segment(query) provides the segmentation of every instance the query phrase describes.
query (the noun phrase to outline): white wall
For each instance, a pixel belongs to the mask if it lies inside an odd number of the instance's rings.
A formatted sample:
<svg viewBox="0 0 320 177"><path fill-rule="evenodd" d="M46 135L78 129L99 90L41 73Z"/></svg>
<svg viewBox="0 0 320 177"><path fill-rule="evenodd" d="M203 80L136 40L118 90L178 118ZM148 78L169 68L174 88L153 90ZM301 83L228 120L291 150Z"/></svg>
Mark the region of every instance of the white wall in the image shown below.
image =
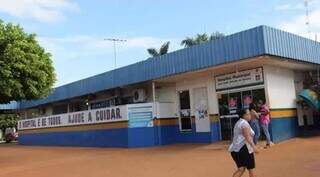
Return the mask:
<svg viewBox="0 0 320 177"><path fill-rule="evenodd" d="M294 80L296 92L297 97L298 95L303 89L304 74L300 71L294 71Z"/></svg>
<svg viewBox="0 0 320 177"><path fill-rule="evenodd" d="M173 100L175 104L175 107L176 115L178 115L179 108L178 91L189 90L190 97L191 115L194 115L195 110L194 101L194 94L193 92L195 88L201 88L205 87L207 89L208 93L208 100L209 114L218 114L218 107L217 96L215 90L214 81L214 77L209 75L208 76L194 79L183 80L175 84L175 87L166 88L164 89L166 90L162 91L162 94L159 98L159 100Z"/></svg>
<svg viewBox="0 0 320 177"><path fill-rule="evenodd" d="M167 102L171 103L175 103L176 99L176 93L175 89L176 85L174 84L162 84L159 86L158 86L159 84L157 82L156 85L156 101L162 103L167 103Z"/></svg>
<svg viewBox="0 0 320 177"><path fill-rule="evenodd" d="M208 101L209 109L209 114L219 114L218 95L217 97L217 95L215 87L215 81L213 76L207 79L208 99L209 97Z"/></svg>
<svg viewBox="0 0 320 177"><path fill-rule="evenodd" d="M289 69L272 66L263 66L264 70L265 86L268 104L269 104L270 108L276 109L279 108L296 108L296 99L295 82L294 71Z"/></svg>
<svg viewBox="0 0 320 177"><path fill-rule="evenodd" d="M167 103L160 102L162 103L158 102L157 101L156 106L154 110L156 114L156 117L159 118L170 118L177 117L177 115L175 111L175 103L171 103L165 102Z"/></svg>

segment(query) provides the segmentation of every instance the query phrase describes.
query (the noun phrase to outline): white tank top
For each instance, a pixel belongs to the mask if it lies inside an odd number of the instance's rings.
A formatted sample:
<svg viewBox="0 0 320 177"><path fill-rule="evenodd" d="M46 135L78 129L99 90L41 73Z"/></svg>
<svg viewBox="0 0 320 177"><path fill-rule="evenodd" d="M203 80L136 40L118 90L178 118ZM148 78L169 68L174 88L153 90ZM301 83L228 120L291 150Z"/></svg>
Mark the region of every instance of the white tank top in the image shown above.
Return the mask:
<svg viewBox="0 0 320 177"><path fill-rule="evenodd" d="M246 141L242 131L245 127L249 127L251 132L252 133L250 133L252 137L254 136L254 132L247 121L244 119L240 118L235 125L233 130L234 134L232 143L229 147L229 152L239 152L241 148L245 145L247 146L249 153L253 153L254 152L252 147Z"/></svg>

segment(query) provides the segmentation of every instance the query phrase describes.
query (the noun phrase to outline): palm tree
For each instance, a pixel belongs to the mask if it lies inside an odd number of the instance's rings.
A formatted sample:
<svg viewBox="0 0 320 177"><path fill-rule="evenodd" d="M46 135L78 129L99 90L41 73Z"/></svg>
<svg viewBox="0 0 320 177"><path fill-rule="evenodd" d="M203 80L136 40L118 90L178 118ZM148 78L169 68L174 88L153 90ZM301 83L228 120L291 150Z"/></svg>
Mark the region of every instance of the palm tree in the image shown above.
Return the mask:
<svg viewBox="0 0 320 177"><path fill-rule="evenodd" d="M194 37L188 37L185 39L181 41L181 45L185 47L185 48L200 44L205 43L209 41L216 40L221 38L224 37L224 34L219 32L215 32L213 33L209 36L205 33L202 34L198 34Z"/></svg>
<svg viewBox="0 0 320 177"><path fill-rule="evenodd" d="M160 47L160 49L158 50L154 48L151 48L147 49L148 53L153 57L155 57L163 55L168 53L168 49L169 49L170 42L169 41L165 43Z"/></svg>
<svg viewBox="0 0 320 177"><path fill-rule="evenodd" d="M216 31L217 32L213 32L210 36L210 41L213 40L215 40L225 37L224 33L223 33Z"/></svg>

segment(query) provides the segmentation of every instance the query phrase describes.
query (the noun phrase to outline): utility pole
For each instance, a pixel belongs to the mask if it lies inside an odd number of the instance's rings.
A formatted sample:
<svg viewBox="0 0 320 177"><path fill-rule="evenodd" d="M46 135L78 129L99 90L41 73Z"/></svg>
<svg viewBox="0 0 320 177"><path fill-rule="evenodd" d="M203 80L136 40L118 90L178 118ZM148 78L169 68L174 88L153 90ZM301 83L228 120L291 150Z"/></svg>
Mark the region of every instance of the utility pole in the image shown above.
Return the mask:
<svg viewBox="0 0 320 177"><path fill-rule="evenodd" d="M114 54L114 68L118 67L117 66L117 60L116 47L116 43L119 42L125 42L128 40L113 38L106 38L103 40L108 41L109 41L113 42Z"/></svg>
<svg viewBox="0 0 320 177"><path fill-rule="evenodd" d="M307 30L308 37L310 40L311 36L310 25L309 8L309 2L312 0L304 0L305 12L306 19L304 20L306 20L305 23Z"/></svg>

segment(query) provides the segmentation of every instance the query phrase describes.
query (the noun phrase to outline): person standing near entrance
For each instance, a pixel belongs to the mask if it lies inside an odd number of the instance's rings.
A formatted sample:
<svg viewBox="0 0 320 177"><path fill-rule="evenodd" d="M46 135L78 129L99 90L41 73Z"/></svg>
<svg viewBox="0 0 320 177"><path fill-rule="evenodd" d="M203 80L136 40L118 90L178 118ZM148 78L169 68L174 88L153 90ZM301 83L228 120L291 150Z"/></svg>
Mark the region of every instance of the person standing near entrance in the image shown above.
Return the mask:
<svg viewBox="0 0 320 177"><path fill-rule="evenodd" d="M254 153L258 153L259 152L253 141L254 132L251 127L250 128L249 122L251 119L251 115L249 110L245 109L240 111L239 116L240 118L235 125L234 130L234 134L233 138L232 143L229 148L229 151L238 169L233 173L233 177L241 177L244 173L246 168L249 172L249 177L253 177L256 175L254 174L255 162Z"/></svg>
<svg viewBox="0 0 320 177"><path fill-rule="evenodd" d="M260 120L261 126L263 130L264 135L266 136L266 140L267 142L265 148L269 148L269 147L274 144L272 143L269 131L270 117L270 111L268 106L267 106L265 101L263 100L259 100L260 108L261 117Z"/></svg>
<svg viewBox="0 0 320 177"><path fill-rule="evenodd" d="M250 103L249 108L251 116L251 118L250 125L253 130L255 134L253 138L254 144L257 145L260 135L259 114L257 112L257 107L254 103Z"/></svg>

